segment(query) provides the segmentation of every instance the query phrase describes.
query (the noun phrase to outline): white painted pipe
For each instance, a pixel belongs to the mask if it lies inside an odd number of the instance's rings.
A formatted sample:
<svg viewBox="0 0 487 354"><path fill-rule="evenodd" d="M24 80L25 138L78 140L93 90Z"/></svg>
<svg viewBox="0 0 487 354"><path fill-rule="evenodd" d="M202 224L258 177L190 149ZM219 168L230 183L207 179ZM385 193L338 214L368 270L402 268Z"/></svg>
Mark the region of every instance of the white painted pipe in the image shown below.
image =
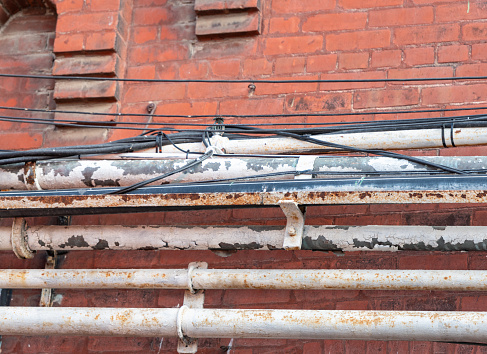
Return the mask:
<svg viewBox="0 0 487 354"><path fill-rule="evenodd" d="M62 289L98 289L102 288L125 289L187 289L190 279L193 288L199 290L222 289L316 290L397 290L476 291L487 291L487 271L445 270L334 270L288 269L259 270L251 269L192 269L190 273L185 269L137 270L129 269L81 270L26 269L22 270L0 270L0 288L19 289L53 288Z"/></svg>
<svg viewBox="0 0 487 354"><path fill-rule="evenodd" d="M132 153L120 155L134 160L60 160L40 162L27 166L20 164L0 167L0 189L9 190L23 190L40 188L45 190L57 189L117 186L126 186L147 180L183 166L187 163L182 155L180 160L161 159L161 154L143 154L145 160L135 159L142 154ZM206 160L199 166L167 178L165 182L172 183L193 182L256 176L272 173L291 172L287 174L258 178L260 180L293 179L295 171L310 170L323 173L322 177L337 174L343 178L343 173L348 173L352 176L369 172L373 173L398 171L402 173L432 170L423 165L405 160L385 157L323 157L306 155L302 157L248 158L215 158ZM483 156L448 157L438 156L430 156L421 158L434 163L464 170L481 169L487 170L487 158ZM303 168L300 164L305 157L310 163Z"/></svg>
<svg viewBox="0 0 487 354"><path fill-rule="evenodd" d="M347 146L366 149L392 150L438 148L443 148L442 129L422 129L420 130L406 130L360 133L340 134L324 134L310 136L316 139ZM312 152L328 149L334 149L307 142L285 137L242 140L232 140L219 136L213 136L211 140L212 144L223 150L228 154L278 154ZM455 146L487 145L487 127L478 127L476 128L455 128L453 132L453 139ZM204 152L207 148L201 143L177 144L181 149L196 152ZM162 152L174 153L178 151L171 144L163 147ZM450 130L445 128L445 143L451 148ZM149 152L152 150L143 150Z"/></svg>
<svg viewBox="0 0 487 354"><path fill-rule="evenodd" d="M119 226L103 225L84 226L29 226L23 236L32 251L53 250L135 250L139 249L152 250L240 250L244 249L257 250L283 249L285 227L277 226L159 226ZM444 251L472 251L487 250L487 226L448 226L444 227L422 226L313 226L306 225L304 229L302 249L329 251L388 251L409 250ZM7 227L0 227L0 251L13 250L10 240L12 229Z"/></svg>
<svg viewBox="0 0 487 354"><path fill-rule="evenodd" d="M145 337L178 336L178 326L180 334L192 338L255 338L365 340L383 340L482 342L487 341L487 313L465 312L425 312L349 311L285 310L239 310L175 308L171 309L152 309L78 308L0 307L0 332L4 335L88 335Z"/></svg>

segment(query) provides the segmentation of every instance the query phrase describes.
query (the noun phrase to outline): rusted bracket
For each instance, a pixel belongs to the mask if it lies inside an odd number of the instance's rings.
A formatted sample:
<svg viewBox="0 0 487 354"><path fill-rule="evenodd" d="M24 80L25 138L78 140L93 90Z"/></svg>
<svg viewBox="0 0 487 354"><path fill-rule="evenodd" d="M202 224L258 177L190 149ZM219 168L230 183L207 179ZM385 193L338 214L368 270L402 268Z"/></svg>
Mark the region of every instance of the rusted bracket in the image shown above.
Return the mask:
<svg viewBox="0 0 487 354"><path fill-rule="evenodd" d="M16 256L21 259L32 259L36 253L30 249L27 242L26 228L27 228L26 222L24 218L15 218L12 225L11 241L12 249Z"/></svg>
<svg viewBox="0 0 487 354"><path fill-rule="evenodd" d="M199 309L203 308L204 302L204 290L198 290L193 288L192 279L192 274L195 269L207 269L208 264L204 262L194 262L189 264L188 269L188 290L185 290L183 306L179 310L177 320L177 330L179 338L178 343L178 353L197 353L197 338L190 338L185 335L182 326L182 317L185 310L189 308Z"/></svg>
<svg viewBox="0 0 487 354"><path fill-rule="evenodd" d="M52 297L53 289L51 288L45 288L47 289L42 289L41 294L41 296L39 304L40 307L51 307L52 305ZM55 269L56 265L57 258L57 254L55 250L52 255L48 255L46 260L45 269Z"/></svg>
<svg viewBox="0 0 487 354"><path fill-rule="evenodd" d="M280 200L278 203L287 218L287 223L286 227L284 240L283 244L283 248L287 250L300 250L302 245L302 240L304 229L304 215L301 211L297 203L293 201L285 200Z"/></svg>

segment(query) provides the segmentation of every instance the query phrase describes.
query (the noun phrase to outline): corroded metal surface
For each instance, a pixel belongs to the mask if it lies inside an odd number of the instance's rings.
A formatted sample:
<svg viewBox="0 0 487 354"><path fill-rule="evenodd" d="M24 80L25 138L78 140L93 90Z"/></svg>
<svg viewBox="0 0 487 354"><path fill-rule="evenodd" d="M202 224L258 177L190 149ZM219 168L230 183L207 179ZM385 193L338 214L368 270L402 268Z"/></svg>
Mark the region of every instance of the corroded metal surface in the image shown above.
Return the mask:
<svg viewBox="0 0 487 354"><path fill-rule="evenodd" d="M363 311L278 310L201 309L181 308L126 309L106 308L68 308L0 307L0 332L4 335L91 335L137 337L178 337L177 323L180 323L180 334L193 338L262 338L309 339L371 340L390 340L468 342L487 342L487 313L477 312Z"/></svg>
<svg viewBox="0 0 487 354"><path fill-rule="evenodd" d="M278 226L191 226L182 227L154 225L132 226L102 225L80 226L32 226L25 231L27 243L30 249L38 251L47 250L172 250L218 250L225 251L248 250L273 250L284 249L285 228ZM487 251L487 227L480 226L344 226L304 226L302 250L341 251L345 252L359 251ZM11 251L10 236L11 229L7 227L0 227L0 251Z"/></svg>
<svg viewBox="0 0 487 354"><path fill-rule="evenodd" d="M16 289L56 288L65 289L186 289L190 286L196 294L198 290L223 289L312 290L403 290L414 291L418 290L441 291L487 291L487 271L475 270L327 270L305 269L277 269L267 270L245 269L191 269L190 273L185 269L133 270L102 269L98 270L73 269L69 270L0 270L0 287ZM184 305L195 308L189 299Z"/></svg>

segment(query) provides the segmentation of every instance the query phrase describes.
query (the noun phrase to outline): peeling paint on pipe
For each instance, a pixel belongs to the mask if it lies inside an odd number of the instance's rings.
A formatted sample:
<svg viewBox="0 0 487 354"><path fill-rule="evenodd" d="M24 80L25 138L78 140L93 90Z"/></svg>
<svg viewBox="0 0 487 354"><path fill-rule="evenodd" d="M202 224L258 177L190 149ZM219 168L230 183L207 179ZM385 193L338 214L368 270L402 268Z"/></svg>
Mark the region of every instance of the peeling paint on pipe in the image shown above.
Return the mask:
<svg viewBox="0 0 487 354"><path fill-rule="evenodd" d="M108 226L95 225L91 226L32 226L27 229L25 235L29 248L34 251L51 250L183 250L266 250L283 249L285 228L278 226L189 226L185 227L165 226ZM426 226L311 226L307 225L304 229L302 249L307 250L334 251L481 251L487 251L487 226L448 226L444 227ZM11 228L0 227L0 251L12 250L10 239Z"/></svg>
<svg viewBox="0 0 487 354"><path fill-rule="evenodd" d="M312 290L404 290L413 291L417 290L442 291L487 291L487 271L445 270L333 270L289 269L257 270L252 269L194 269L191 273L192 288L199 290L224 289ZM93 270L44 270L31 269L27 270L0 270L0 288L21 289L53 288L62 289L188 289L188 269L132 270L107 269Z"/></svg>
<svg viewBox="0 0 487 354"><path fill-rule="evenodd" d="M239 310L174 308L168 309L70 308L0 307L0 333L7 335L90 335L145 337L177 336L177 322L179 317L183 335L193 338L255 338L310 339L366 340L386 340L480 342L487 342L487 313L471 312L437 312L347 311L287 310Z"/></svg>
<svg viewBox="0 0 487 354"><path fill-rule="evenodd" d="M127 186L149 179L180 167L186 163L183 159L177 160L155 160L71 160L44 162L39 162L29 168L35 168L35 180L38 187L44 190L55 189L85 188ZM190 170L167 178L164 183L178 183L252 176L262 174L284 172L296 172L299 158L281 157L274 158L250 158L246 159L232 158L216 158L204 161L201 165ZM383 157L317 157L312 167L314 171L325 173L347 173L353 174L398 171L403 173L421 171L430 171L435 169L405 160ZM32 189L32 184L25 177L24 165L0 166L0 190L23 190ZM428 161L462 170L487 169L487 157L480 156L460 157L449 157L430 156L421 158ZM294 174L275 176L271 179L294 179ZM158 153L151 156L157 157Z"/></svg>

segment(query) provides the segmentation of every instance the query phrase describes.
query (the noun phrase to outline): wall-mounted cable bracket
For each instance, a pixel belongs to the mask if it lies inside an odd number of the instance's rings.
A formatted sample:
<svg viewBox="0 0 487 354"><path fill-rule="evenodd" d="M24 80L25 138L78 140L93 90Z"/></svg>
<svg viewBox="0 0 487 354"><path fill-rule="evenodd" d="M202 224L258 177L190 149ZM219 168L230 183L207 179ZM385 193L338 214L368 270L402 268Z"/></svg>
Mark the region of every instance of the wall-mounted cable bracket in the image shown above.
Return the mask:
<svg viewBox="0 0 487 354"><path fill-rule="evenodd" d="M29 247L27 243L26 229L27 227L26 222L24 218L15 218L12 225L11 240L12 249L16 256L21 259L32 259L35 253Z"/></svg>
<svg viewBox="0 0 487 354"><path fill-rule="evenodd" d="M285 215L287 219L287 223L284 237L283 248L287 250L300 250L302 245L302 240L304 229L304 215L300 209L298 203L288 200L280 200L278 203Z"/></svg>

